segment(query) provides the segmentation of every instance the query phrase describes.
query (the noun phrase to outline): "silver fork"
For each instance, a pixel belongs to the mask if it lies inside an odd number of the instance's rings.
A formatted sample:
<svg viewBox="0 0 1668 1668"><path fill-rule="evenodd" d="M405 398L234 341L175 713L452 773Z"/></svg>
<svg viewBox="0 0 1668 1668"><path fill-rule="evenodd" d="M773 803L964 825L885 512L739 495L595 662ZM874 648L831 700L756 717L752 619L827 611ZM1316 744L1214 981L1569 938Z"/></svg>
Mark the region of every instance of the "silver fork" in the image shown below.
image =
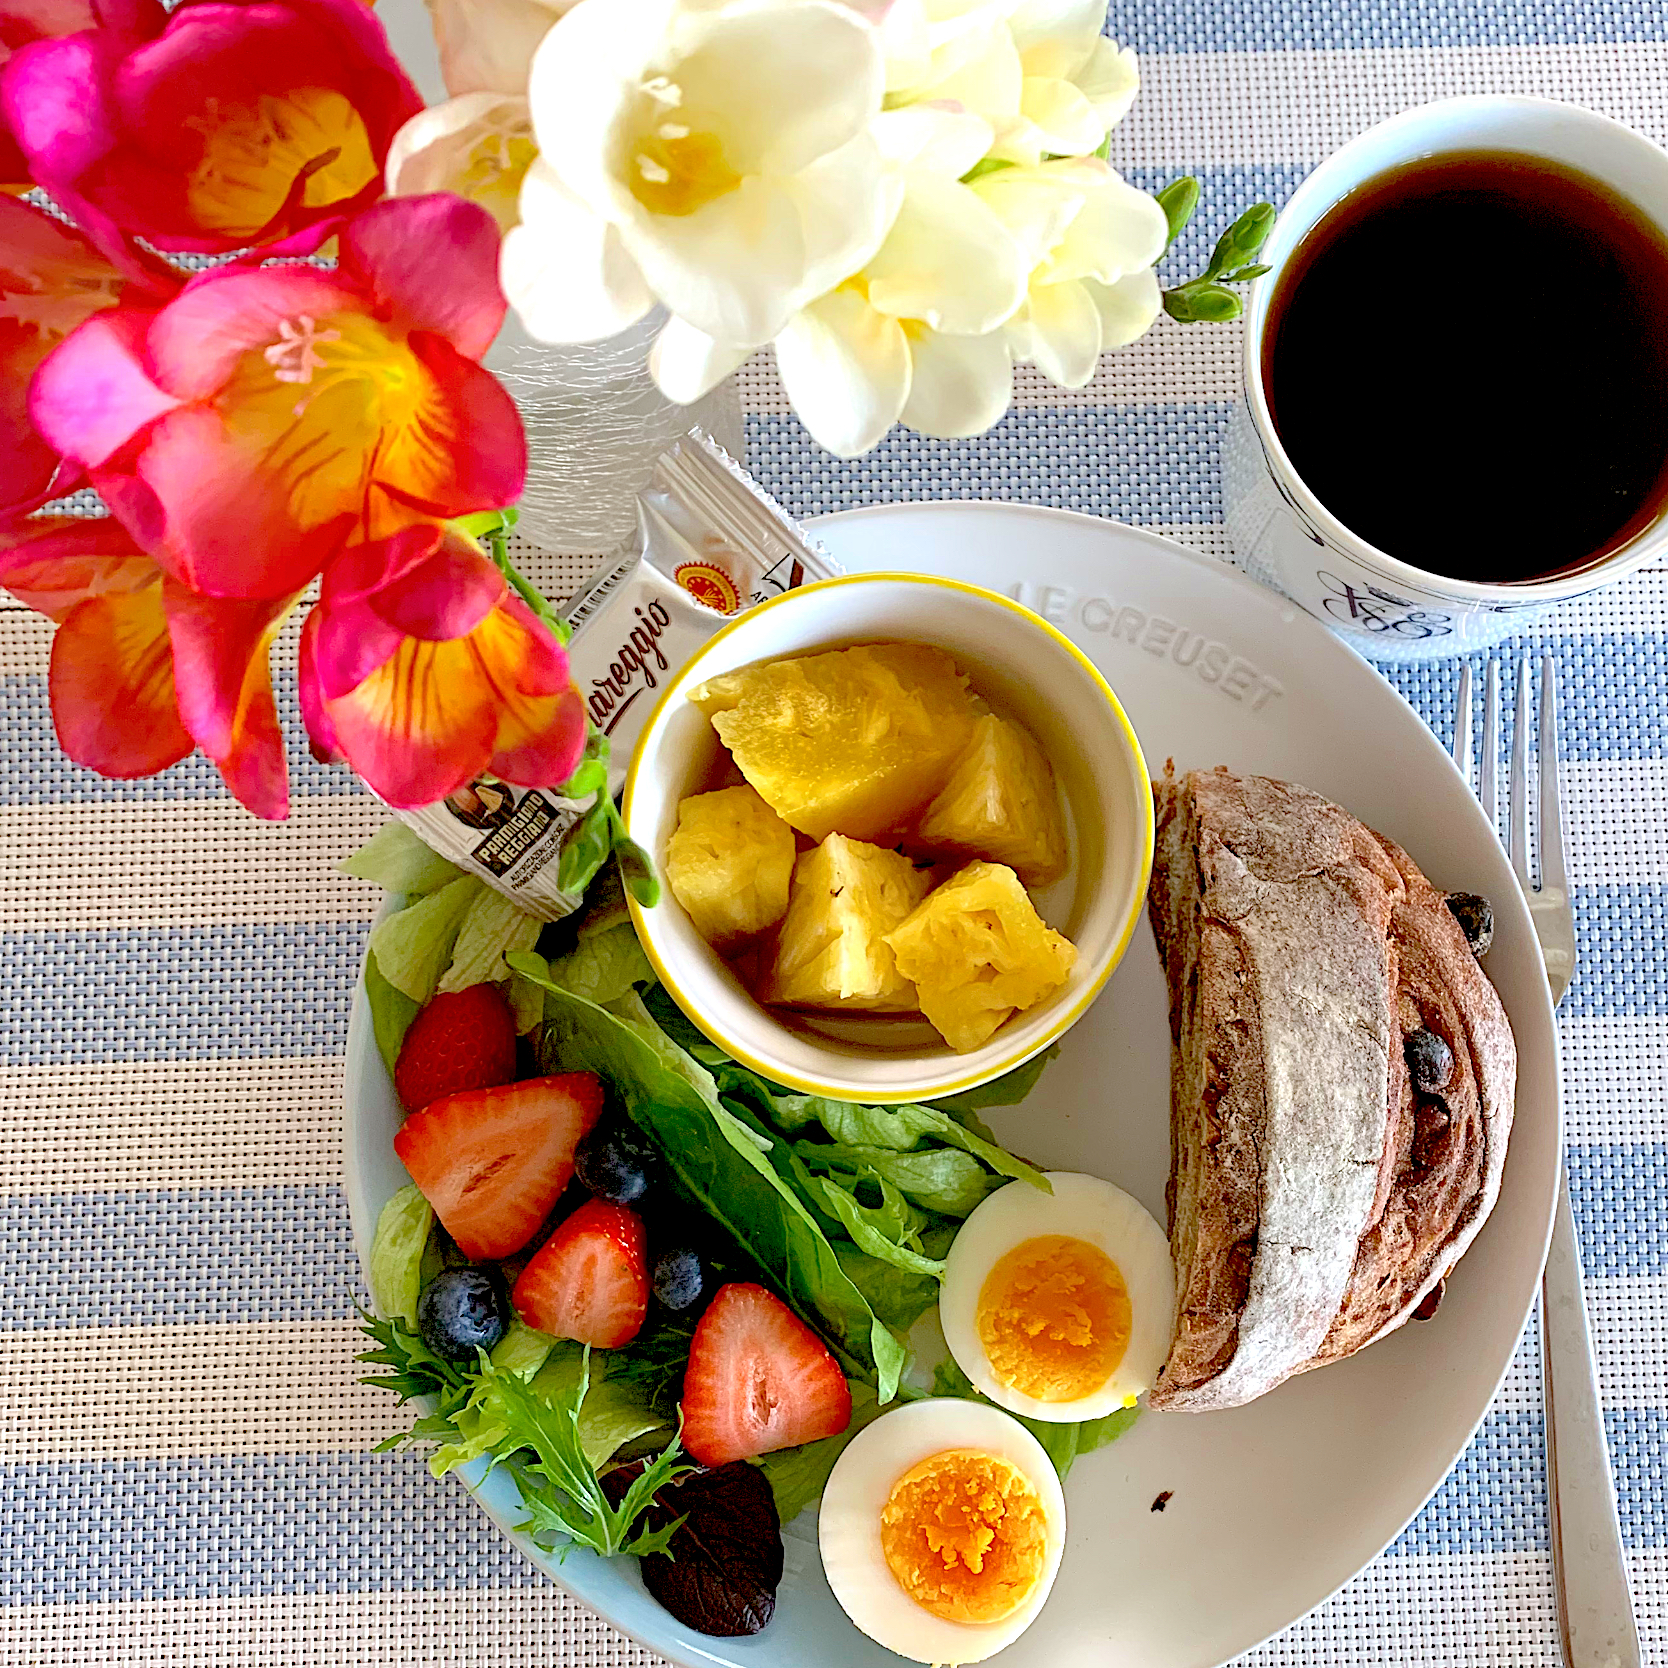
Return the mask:
<svg viewBox="0 0 1668 1668"><path fill-rule="evenodd" d="M1561 1164L1559 1193L1542 1285L1542 1371L1550 1534L1562 1653L1567 1668L1639 1668L1642 1658L1627 1576L1567 1178ZM1528 790L1530 671L1527 659L1518 661L1507 814L1507 846L1539 940L1554 1006L1562 1001L1574 972L1574 934L1564 854L1555 661L1546 655L1541 664L1538 752L1540 793L1532 832ZM1486 668L1481 783L1473 777L1471 734L1472 675L1469 665L1462 666L1456 705L1453 756L1495 827L1499 829L1500 678L1498 661L1490 660ZM1538 843L1540 885L1531 884L1531 840Z"/></svg>

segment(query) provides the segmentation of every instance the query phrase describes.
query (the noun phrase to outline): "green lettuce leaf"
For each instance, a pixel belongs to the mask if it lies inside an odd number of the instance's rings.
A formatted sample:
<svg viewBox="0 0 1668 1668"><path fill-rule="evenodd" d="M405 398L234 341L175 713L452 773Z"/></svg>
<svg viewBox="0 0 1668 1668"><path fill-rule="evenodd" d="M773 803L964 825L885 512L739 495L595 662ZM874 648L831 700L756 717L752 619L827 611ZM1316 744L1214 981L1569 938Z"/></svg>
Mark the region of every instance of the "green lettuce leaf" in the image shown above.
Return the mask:
<svg viewBox="0 0 1668 1668"><path fill-rule="evenodd" d="M925 1223L892 1184L881 1179L882 1204L868 1207L832 1176L813 1177L825 1208L839 1221L859 1249L878 1260L909 1273L942 1279L945 1263L924 1256L918 1248L920 1228Z"/></svg>
<svg viewBox="0 0 1668 1668"><path fill-rule="evenodd" d="M1034 1420L1017 1414L1012 1416L1035 1436L1049 1456L1063 1483L1077 1457L1106 1445L1126 1432L1139 1416L1139 1408L1124 1408L1091 1422L1051 1422ZM978 1392L953 1359L947 1359L934 1368L934 1394L989 1403L988 1399Z"/></svg>
<svg viewBox="0 0 1668 1668"><path fill-rule="evenodd" d="M985 1108L1018 1104L1028 1097L1039 1081L1043 1072L1060 1050L1057 1042L1009 1073L962 1093L933 1101L931 1105L956 1115L976 1112Z"/></svg>
<svg viewBox="0 0 1668 1668"><path fill-rule="evenodd" d="M468 1400L475 1382L460 1366L436 1356L413 1328L400 1318L384 1318L360 1309L361 1330L377 1347L356 1356L356 1361L388 1369L376 1375L363 1377L359 1382L393 1392L401 1404L419 1397L433 1397L437 1404L437 1418L441 1419ZM376 1452L396 1448L417 1434L416 1429L390 1437L376 1446ZM419 1427L430 1421L418 1420Z"/></svg>
<svg viewBox="0 0 1668 1668"><path fill-rule="evenodd" d="M507 989L507 993L518 1036L528 1034L542 1021L544 996L543 988L519 973L512 973Z"/></svg>
<svg viewBox="0 0 1668 1668"><path fill-rule="evenodd" d="M790 1133L817 1124L835 1141L852 1146L872 1145L909 1153L929 1137L972 1154L1001 1176L1024 1180L1044 1191L1052 1191L1045 1175L1004 1148L964 1127L954 1116L932 1107L912 1103L894 1107L871 1107L813 1096L779 1094L773 1097L772 1122Z"/></svg>
<svg viewBox="0 0 1668 1668"><path fill-rule="evenodd" d="M670 1536L683 1520L652 1532L637 1530L637 1521L662 1487L691 1471L675 1437L634 1481L617 1506L603 1492L587 1447L582 1422L590 1390L589 1347L584 1348L569 1382L541 1382L551 1371L550 1364L529 1384L484 1362L473 1401L493 1404L505 1430L500 1444L516 1456L512 1468L529 1517L520 1525L541 1547L564 1554L575 1545L587 1547L605 1557L621 1554L640 1556L666 1551Z"/></svg>
<svg viewBox="0 0 1668 1668"><path fill-rule="evenodd" d="M420 1010L420 1005L398 990L383 977L374 950L367 954L364 976L366 995L372 1019L374 1037L390 1077L392 1078L406 1032Z"/></svg>
<svg viewBox="0 0 1668 1668"><path fill-rule="evenodd" d="M625 1443L666 1425L628 1382L614 1383L608 1370L593 1372L584 1363L582 1346L522 1328L520 1337L513 1328L492 1353L488 1370L469 1373L470 1395L462 1404L417 1422L412 1435L438 1442L427 1463L436 1478L485 1455L498 1464L514 1456L527 1442L503 1387L510 1379L527 1386L527 1395L554 1408L577 1407L577 1438L592 1471L604 1466Z"/></svg>
<svg viewBox="0 0 1668 1668"><path fill-rule="evenodd" d="M609 1377L630 1390L642 1407L660 1414L664 1423L671 1423L676 1416L695 1325L693 1316L658 1312L658 1307L646 1326L628 1346L608 1352Z"/></svg>
<svg viewBox="0 0 1668 1668"><path fill-rule="evenodd" d="M414 1185L407 1185L390 1197L379 1214L369 1261L369 1282L373 1302L379 1314L388 1319L398 1318L415 1328L417 1303L421 1287L421 1266L435 1216L431 1206Z"/></svg>
<svg viewBox="0 0 1668 1668"><path fill-rule="evenodd" d="M907 1152L872 1146L853 1146L838 1142L795 1142L794 1150L807 1167L816 1170L838 1169L860 1174L869 1172L891 1183L911 1202L930 1212L964 1219L1001 1182L964 1149L936 1147Z"/></svg>
<svg viewBox="0 0 1668 1668"><path fill-rule="evenodd" d="M1078 1433L1076 1452L1078 1456L1104 1447L1125 1433L1139 1419L1140 1407L1119 1408L1097 1420L1081 1422L1075 1427Z"/></svg>
<svg viewBox="0 0 1668 1668"><path fill-rule="evenodd" d="M627 1443L664 1427L668 1421L650 1405L635 1382L614 1373L610 1350L600 1373L593 1371L579 1413L578 1427L581 1446L593 1469L600 1469ZM547 1400L564 1402L572 1399L586 1366L582 1348L568 1341L557 1346L532 1381L532 1389Z"/></svg>
<svg viewBox="0 0 1668 1668"><path fill-rule="evenodd" d="M779 1086L771 1084L740 1067L689 1020L663 986L655 983L643 993L644 1002L658 1026L683 1049L709 1068L721 1065L733 1066L737 1072L743 1074L765 1094L788 1092Z"/></svg>
<svg viewBox="0 0 1668 1668"><path fill-rule="evenodd" d="M542 1049L547 1070L591 1069L604 1077L660 1151L681 1192L717 1220L771 1274L792 1306L825 1333L852 1369L874 1375L882 1402L892 1399L905 1362L904 1348L848 1277L818 1219L771 1163L770 1142L719 1101L709 1073L662 1032L634 992L616 1006L633 1014L631 1021L551 984L547 989ZM533 978L537 970L528 958L516 957L515 970Z"/></svg>
<svg viewBox="0 0 1668 1668"><path fill-rule="evenodd" d="M504 958L507 953L533 950L544 922L525 912L492 887L483 885L462 917L448 964L436 987L441 992L456 992L480 983L501 981L509 977Z"/></svg>
<svg viewBox="0 0 1668 1668"><path fill-rule="evenodd" d="M695 1091L708 1106L718 1111L724 1111L715 1082L711 1074L661 1029L637 992L632 989L607 1004L596 1004L630 1030L653 1054L660 1069L680 1079ZM756 1136L751 1136L754 1145L760 1144Z"/></svg>
<svg viewBox="0 0 1668 1668"><path fill-rule="evenodd" d="M603 1007L627 995L639 983L653 983L656 977L629 918L599 933L581 934L574 950L549 962L549 979L555 984Z"/></svg>
<svg viewBox="0 0 1668 1668"><path fill-rule="evenodd" d="M463 876L377 923L370 934L370 949L385 980L420 1007L432 997L441 977L449 965L464 917L486 884L475 877Z"/></svg>
<svg viewBox="0 0 1668 1668"><path fill-rule="evenodd" d="M341 873L377 884L391 894L423 897L463 875L464 871L429 848L407 825L396 820L384 824L368 843L338 864Z"/></svg>
<svg viewBox="0 0 1668 1668"><path fill-rule="evenodd" d="M880 1406L866 1386L858 1386L853 1390L851 1422L844 1433L768 1454L756 1461L771 1485L779 1519L784 1526L821 1498L834 1465L849 1442L881 1412Z"/></svg>
<svg viewBox="0 0 1668 1668"><path fill-rule="evenodd" d="M905 1334L938 1299L940 1287L938 1278L912 1273L868 1255L853 1244L843 1240L835 1243L834 1250L844 1272L878 1317L897 1333ZM944 1233L941 1246L935 1237L937 1229L922 1236L927 1253L942 1257L950 1236Z"/></svg>
<svg viewBox="0 0 1668 1668"><path fill-rule="evenodd" d="M524 1378L533 1376L543 1365L558 1343L557 1339L529 1327L518 1318L513 1320L503 1336L490 1353L493 1366L501 1372L514 1372Z"/></svg>

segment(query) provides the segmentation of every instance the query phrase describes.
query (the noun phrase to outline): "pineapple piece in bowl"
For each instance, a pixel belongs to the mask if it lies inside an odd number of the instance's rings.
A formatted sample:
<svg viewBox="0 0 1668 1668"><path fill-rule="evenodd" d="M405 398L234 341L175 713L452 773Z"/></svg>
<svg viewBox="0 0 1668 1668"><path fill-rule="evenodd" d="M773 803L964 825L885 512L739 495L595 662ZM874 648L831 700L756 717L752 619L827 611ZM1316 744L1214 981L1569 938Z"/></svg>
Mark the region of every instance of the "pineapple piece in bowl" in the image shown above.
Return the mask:
<svg viewBox="0 0 1668 1668"><path fill-rule="evenodd" d="M667 845L665 872L669 886L700 934L717 949L736 948L775 925L786 914L797 849L792 830L749 786L736 786L684 798L678 805L678 825Z"/></svg>
<svg viewBox="0 0 1668 1668"><path fill-rule="evenodd" d="M723 785L729 754L714 723L745 714L747 685L758 669L830 659L849 667L852 646L924 651L956 679L946 721L892 777L903 812L887 807L888 825L872 837L850 823L831 831L879 848L898 846L919 863L929 849L918 838L920 820L964 756L981 716L991 710L1030 732L1053 767L1067 835L1066 873L1037 896L1037 908L1079 951L1068 976L1033 1005L992 1026L983 1045L967 1053L951 1048L920 1013L779 1003L768 985L787 918L743 955L716 952L669 893L658 908L632 904L633 919L664 986L691 1020L729 1055L761 1075L798 1090L866 1104L895 1104L958 1093L1015 1068L1055 1040L1088 1006L1126 947L1143 910L1152 846L1153 801L1138 742L1104 679L1083 653L1036 616L999 594L928 576L874 573L824 581L764 601L726 625L669 680L628 770L623 813L632 838L661 859L684 797ZM814 772L826 751L785 730L778 739ZM776 789L754 762L752 784L768 802ZM829 752L852 741L824 730ZM973 854L957 852L947 871L954 874Z"/></svg>
<svg viewBox="0 0 1668 1668"><path fill-rule="evenodd" d="M1074 944L1044 923L1012 868L976 860L935 890L885 939L895 954L898 970L916 986L922 1011L953 1049L963 1054L979 1048L1013 1015L1037 1005L1066 982L1078 957Z"/></svg>
<svg viewBox="0 0 1668 1668"><path fill-rule="evenodd" d="M801 854L795 867L789 906L779 935L777 954L759 994L766 1001L789 1006L881 1012L916 1012L919 1006L913 986L900 974L885 935L905 920L928 891L933 878L898 852L832 833L815 850Z"/></svg>
<svg viewBox="0 0 1668 1668"><path fill-rule="evenodd" d="M706 714L748 782L793 827L819 841L834 831L865 842L905 826L938 791L973 734L976 712L964 676L949 653L928 645L892 642L838 650L750 666L713 677L690 691L689 699Z"/></svg>
<svg viewBox="0 0 1668 1668"><path fill-rule="evenodd" d="M1065 822L1053 769L1039 744L1024 727L992 712L978 718L972 739L952 769L948 781L921 818L917 837L923 845L1001 863L1014 870L1028 887L1047 887L1065 874L1068 852Z"/></svg>

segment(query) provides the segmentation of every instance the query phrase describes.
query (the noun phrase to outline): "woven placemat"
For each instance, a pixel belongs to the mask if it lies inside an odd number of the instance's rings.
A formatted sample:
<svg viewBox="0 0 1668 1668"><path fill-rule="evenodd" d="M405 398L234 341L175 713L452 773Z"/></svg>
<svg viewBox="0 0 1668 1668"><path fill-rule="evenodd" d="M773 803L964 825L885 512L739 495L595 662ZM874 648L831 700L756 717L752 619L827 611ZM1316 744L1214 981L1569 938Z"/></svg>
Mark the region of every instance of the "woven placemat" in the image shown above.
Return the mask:
<svg viewBox="0 0 1668 1668"><path fill-rule="evenodd" d="M383 819L370 798L293 746L294 817L276 829L245 817L199 760L146 784L109 784L60 760L44 695L48 628L12 607L0 614L0 1401L0 1666L373 1664L380 1668L650 1663L654 1659L565 1599L503 1543L457 1486L432 1483L418 1457L370 1452L394 1421L388 1401L356 1384L350 1298L360 1288L340 1181L341 1062L349 1000L376 897L332 868ZM1546 619L1527 641L1558 654L1568 697L1572 846L1583 959L1561 1019L1567 1069L1571 1178L1588 1270L1612 1448L1646 1648L1668 1660L1668 1494L1663 1473L1668 1374L1668 573L1649 572ZM1668 14L1642 0L1297 4L1114 0L1111 32L1144 53L1145 94L1116 136L1116 162L1144 186L1198 172L1205 205L1175 264L1189 269L1234 211L1260 195L1281 202L1316 160L1373 120L1437 95L1478 90L1538 92L1607 110L1660 141L1668 132ZM797 428L767 367L742 374L752 467L798 513L922 497L1007 498L1074 508L1150 526L1225 557L1216 451L1238 371L1237 331L1163 324L1074 394L1022 375L1017 409L987 438L944 444L897 433L859 463L830 460ZM1317 1613L1244 1660L1261 1668L1555 1664L1534 1335L1457 1471L1394 1547ZM1409 699L1444 731L1453 666L1394 672ZM1381 276L1378 304L1394 307L1397 285L1442 279L1441 251L1408 251L1406 273ZM554 596L576 588L584 563L545 557L536 575ZM279 680L295 739L294 686Z"/></svg>

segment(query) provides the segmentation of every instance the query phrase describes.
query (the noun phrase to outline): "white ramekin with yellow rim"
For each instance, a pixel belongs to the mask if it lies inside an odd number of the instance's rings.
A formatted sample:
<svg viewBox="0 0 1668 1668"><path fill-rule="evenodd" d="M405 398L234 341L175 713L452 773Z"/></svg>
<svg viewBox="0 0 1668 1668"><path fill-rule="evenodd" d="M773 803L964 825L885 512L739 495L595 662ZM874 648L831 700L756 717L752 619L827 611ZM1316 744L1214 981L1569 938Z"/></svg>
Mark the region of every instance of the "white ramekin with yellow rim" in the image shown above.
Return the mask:
<svg viewBox="0 0 1668 1668"><path fill-rule="evenodd" d="M716 633L673 678L639 738L626 778L623 813L628 830L662 868L681 799L705 787L721 746L707 717L687 699L689 691L710 677L751 664L864 643L927 643L951 653L985 701L1028 727L1052 760L1065 805L1072 860L1064 880L1033 896L1047 922L1072 940L1079 952L1071 977L1050 999L1008 1021L979 1050L957 1054L919 1017L801 1013L764 1007L701 936L667 888L655 908L631 907L639 935L660 979L690 1019L726 1053L767 1078L802 1092L867 1103L900 1103L961 1093L1013 1070L1053 1043L1089 1008L1129 945L1145 902L1155 840L1151 788L1139 742L1117 698L1096 668L1067 638L1029 610L996 593L947 578L878 572L828 580L782 594L748 611Z"/></svg>

